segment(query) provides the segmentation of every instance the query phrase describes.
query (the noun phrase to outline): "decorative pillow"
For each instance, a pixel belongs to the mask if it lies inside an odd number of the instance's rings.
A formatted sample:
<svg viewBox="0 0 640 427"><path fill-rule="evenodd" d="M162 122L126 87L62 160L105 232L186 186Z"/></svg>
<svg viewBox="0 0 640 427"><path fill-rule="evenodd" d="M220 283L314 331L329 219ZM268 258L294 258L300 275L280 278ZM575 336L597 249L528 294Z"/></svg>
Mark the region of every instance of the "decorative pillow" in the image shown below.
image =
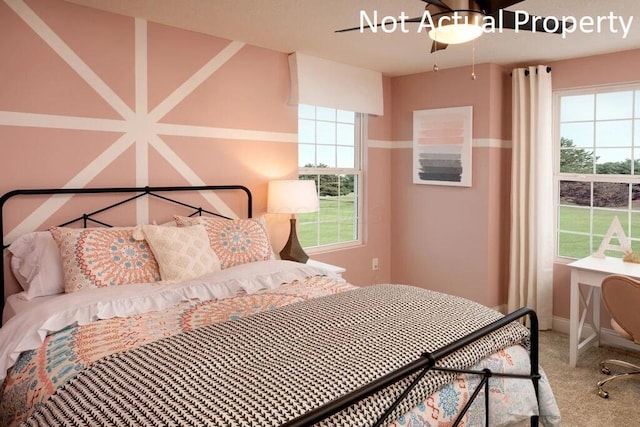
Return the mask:
<svg viewBox="0 0 640 427"><path fill-rule="evenodd" d="M48 231L38 231L22 235L11 244L8 249L12 255L10 264L12 272L23 289L28 300L36 297L64 293L64 281L60 253L57 245Z"/></svg>
<svg viewBox="0 0 640 427"><path fill-rule="evenodd" d="M157 262L146 241L134 239L133 234L137 228L91 228L83 229L56 227L52 227L50 231L60 250L64 279L64 288L66 293L74 292L89 288L97 288L134 283L144 283L160 281L160 274Z"/></svg>
<svg viewBox="0 0 640 427"><path fill-rule="evenodd" d="M182 228L151 225L143 225L142 230L159 264L160 274L163 281L182 281L192 279L214 271L220 271L220 261L210 246L209 239L203 225L196 225Z"/></svg>
<svg viewBox="0 0 640 427"><path fill-rule="evenodd" d="M174 215L178 227L200 224L204 224L210 241L211 246L220 260L222 269L247 263L265 260L275 259L264 221L263 219L238 219L234 220L210 217L187 217Z"/></svg>

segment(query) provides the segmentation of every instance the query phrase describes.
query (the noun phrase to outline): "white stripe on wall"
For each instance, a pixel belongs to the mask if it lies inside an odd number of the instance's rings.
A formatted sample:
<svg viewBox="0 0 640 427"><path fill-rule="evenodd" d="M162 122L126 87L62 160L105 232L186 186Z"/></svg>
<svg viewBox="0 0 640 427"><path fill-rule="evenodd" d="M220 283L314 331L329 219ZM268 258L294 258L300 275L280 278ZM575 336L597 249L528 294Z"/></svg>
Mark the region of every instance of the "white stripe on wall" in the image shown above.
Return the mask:
<svg viewBox="0 0 640 427"><path fill-rule="evenodd" d="M239 140L282 142L297 143L297 133L271 132L228 128L210 127L160 123L154 124L154 132L160 135L184 136L213 138Z"/></svg>
<svg viewBox="0 0 640 427"><path fill-rule="evenodd" d="M63 186L63 188L77 188L84 187L135 142L131 134L125 134L87 165L74 177ZM63 206L73 196L59 195L53 195L31 213L17 226L6 235L6 240L10 242L19 236L37 229L47 218Z"/></svg>
<svg viewBox="0 0 640 427"><path fill-rule="evenodd" d="M237 41L232 41L220 52L214 56L211 60L195 73L156 107L153 111L149 113L149 118L154 121L158 121L182 101L194 90L202 83L213 74L239 51L245 44Z"/></svg>
<svg viewBox="0 0 640 427"><path fill-rule="evenodd" d="M413 141L409 140L403 140L391 141L370 139L368 142L368 148L375 148L398 149L408 149L413 147ZM512 145L511 141L503 140L492 138L474 138L472 142L474 148L489 148L510 149Z"/></svg>
<svg viewBox="0 0 640 427"><path fill-rule="evenodd" d="M129 131L130 127L126 121L121 120L80 117L45 114L20 112L0 111L0 125L42 128L82 130L113 132L120 132L124 133Z"/></svg>
<svg viewBox="0 0 640 427"><path fill-rule="evenodd" d="M150 141L150 145L154 147L162 157L166 159L182 177L183 177L193 186L201 186L208 185L158 136L154 134ZM212 191L201 192L202 196L222 215L232 218L238 218L238 215L230 208L216 195Z"/></svg>

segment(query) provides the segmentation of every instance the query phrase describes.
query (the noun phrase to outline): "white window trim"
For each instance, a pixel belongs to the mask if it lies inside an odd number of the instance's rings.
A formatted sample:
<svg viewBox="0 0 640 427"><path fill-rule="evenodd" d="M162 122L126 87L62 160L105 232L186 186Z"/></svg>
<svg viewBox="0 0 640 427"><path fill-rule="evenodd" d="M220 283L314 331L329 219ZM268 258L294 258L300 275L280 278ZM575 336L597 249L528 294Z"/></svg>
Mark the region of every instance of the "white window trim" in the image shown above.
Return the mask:
<svg viewBox="0 0 640 427"><path fill-rule="evenodd" d="M561 136L560 125L560 100L563 96L586 95L615 92L632 91L640 90L640 81L637 82L620 84L603 85L584 87L554 91L553 96L553 103L554 113L553 118L554 146L554 198L555 202L554 207L554 261L558 263L569 263L575 260L575 258L558 255L559 244L558 239L558 227L560 200L559 189L559 181L563 180L570 181L593 182L597 176L597 182L616 182L636 184L640 184L640 174L632 175L614 175L610 174L604 175L590 174L560 173L560 140ZM593 230L590 229L589 235L593 235Z"/></svg>
<svg viewBox="0 0 640 427"><path fill-rule="evenodd" d="M328 169L332 172L330 175L341 174L352 174L357 176L358 182L358 188L357 207L358 211L357 232L358 238L347 242L305 247L304 251L310 255L325 253L341 250L359 247L363 246L366 242L365 229L366 213L365 208L367 205L365 201L367 192L366 179L366 175L368 136L368 115L364 113L355 113L355 155L356 167L354 168L298 168L298 175L326 174Z"/></svg>

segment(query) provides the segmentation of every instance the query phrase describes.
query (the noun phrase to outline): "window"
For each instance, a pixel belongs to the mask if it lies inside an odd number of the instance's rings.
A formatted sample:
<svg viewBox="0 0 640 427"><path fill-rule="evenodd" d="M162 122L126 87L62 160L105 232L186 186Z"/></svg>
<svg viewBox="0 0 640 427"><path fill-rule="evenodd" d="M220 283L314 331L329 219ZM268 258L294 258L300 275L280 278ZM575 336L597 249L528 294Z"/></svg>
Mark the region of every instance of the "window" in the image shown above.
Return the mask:
<svg viewBox="0 0 640 427"><path fill-rule="evenodd" d="M298 215L298 237L303 247L308 248L362 243L361 219L362 207L362 176L361 159L366 115L342 110L306 105L299 105L298 134L298 155L299 179L307 179L314 180L319 193L320 203L320 212Z"/></svg>
<svg viewBox="0 0 640 427"><path fill-rule="evenodd" d="M613 87L560 93L556 95L556 104L558 111L558 159L556 163L557 215L557 256L577 258L587 256L597 251L614 217L618 217L634 251L640 251L640 85L620 87ZM621 257L622 253L607 253L607 255Z"/></svg>

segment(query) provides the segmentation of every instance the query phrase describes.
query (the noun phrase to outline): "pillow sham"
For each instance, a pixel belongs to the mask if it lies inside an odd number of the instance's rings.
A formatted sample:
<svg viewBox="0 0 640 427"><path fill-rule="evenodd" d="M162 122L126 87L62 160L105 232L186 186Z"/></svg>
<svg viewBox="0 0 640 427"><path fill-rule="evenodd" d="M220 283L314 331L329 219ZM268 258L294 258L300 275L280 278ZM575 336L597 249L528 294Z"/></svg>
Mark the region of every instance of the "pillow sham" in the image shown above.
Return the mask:
<svg viewBox="0 0 640 427"><path fill-rule="evenodd" d="M12 243L7 250L12 254L10 265L12 272L24 291L26 300L30 300L36 297L64 293L64 281L60 253L57 245L49 231L36 231L21 236Z"/></svg>
<svg viewBox="0 0 640 427"><path fill-rule="evenodd" d="M134 239L133 234L137 228L93 228L81 229L61 227L52 227L50 231L60 250L64 280L64 289L67 294L89 288L99 288L126 284L155 282L160 280L160 274L157 262L146 241Z"/></svg>
<svg viewBox="0 0 640 427"><path fill-rule="evenodd" d="M158 262L162 281L183 281L199 277L211 272L220 270L220 261L210 246L209 240L204 225L199 224L188 227L169 227L153 225L144 225L142 229L145 237L149 244Z"/></svg>
<svg viewBox="0 0 640 427"><path fill-rule="evenodd" d="M229 219L210 217L187 217L175 215L176 224L181 227L197 224L203 224L207 232L211 246L220 261L222 269L252 262L275 259L264 221L263 219Z"/></svg>

